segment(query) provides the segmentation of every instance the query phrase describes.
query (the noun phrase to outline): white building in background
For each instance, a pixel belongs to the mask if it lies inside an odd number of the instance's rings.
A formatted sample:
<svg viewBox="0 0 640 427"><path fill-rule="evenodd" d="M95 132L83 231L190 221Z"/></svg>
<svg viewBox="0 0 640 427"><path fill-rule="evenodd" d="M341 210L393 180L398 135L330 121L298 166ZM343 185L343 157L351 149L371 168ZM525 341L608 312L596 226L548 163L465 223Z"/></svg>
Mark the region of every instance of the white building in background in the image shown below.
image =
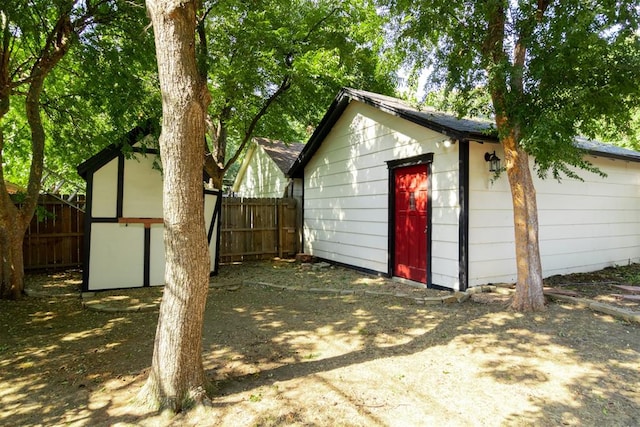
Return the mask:
<svg viewBox="0 0 640 427"><path fill-rule="evenodd" d="M301 179L296 182L287 176L287 172L304 147L302 143L287 143L280 141L263 138L253 138L233 185L233 194L238 197L261 198L297 197L301 195Z"/></svg>

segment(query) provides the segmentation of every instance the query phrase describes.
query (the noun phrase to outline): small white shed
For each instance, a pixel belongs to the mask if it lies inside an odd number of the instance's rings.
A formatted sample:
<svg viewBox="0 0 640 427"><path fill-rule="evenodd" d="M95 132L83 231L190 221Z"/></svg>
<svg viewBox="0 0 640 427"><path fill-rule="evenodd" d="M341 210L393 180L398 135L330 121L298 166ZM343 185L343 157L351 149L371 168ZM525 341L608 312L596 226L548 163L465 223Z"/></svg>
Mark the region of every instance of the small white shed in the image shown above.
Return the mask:
<svg viewBox="0 0 640 427"><path fill-rule="evenodd" d="M290 179L287 174L289 169L304 147L302 143L291 143L263 138L253 138L234 182L232 191L237 197L263 198L297 197L301 195L302 181Z"/></svg>
<svg viewBox="0 0 640 427"><path fill-rule="evenodd" d="M288 174L304 180L303 225L304 251L320 258L366 271L421 282L430 287L460 290L487 283L515 282L516 272L512 201L506 173L495 180L486 160L493 154L504 157L490 122L459 119L451 115L431 110L418 110L398 99L353 89L343 89L338 95ZM640 262L640 153L594 141L576 140L591 163L607 174L606 178L584 171L577 171L584 181L566 178L561 181L535 179L539 211L540 246L544 276L592 271L609 266Z"/></svg>
<svg viewBox="0 0 640 427"><path fill-rule="evenodd" d="M78 173L87 183L84 246L83 292L91 291L163 285L165 269L163 211L163 178L158 166L160 162L159 150L142 147L140 143L150 132L150 123L131 131L121 143L111 145L78 166ZM203 183L205 202L205 226L209 242L211 275L216 274L218 265L219 217L221 205L220 190L206 189Z"/></svg>

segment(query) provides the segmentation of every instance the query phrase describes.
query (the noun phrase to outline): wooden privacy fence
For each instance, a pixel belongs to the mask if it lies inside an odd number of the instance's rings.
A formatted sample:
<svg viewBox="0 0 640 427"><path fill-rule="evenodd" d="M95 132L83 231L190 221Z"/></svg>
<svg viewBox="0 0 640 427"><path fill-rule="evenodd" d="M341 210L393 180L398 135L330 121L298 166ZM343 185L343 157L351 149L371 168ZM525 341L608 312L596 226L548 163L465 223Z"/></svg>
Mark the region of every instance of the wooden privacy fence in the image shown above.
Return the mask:
<svg viewBox="0 0 640 427"><path fill-rule="evenodd" d="M220 262L229 262L256 259L265 259L273 257L285 257L294 256L298 251L298 241L296 224L297 216L296 200L291 198L276 199L254 198L224 198L222 202L220 252Z"/></svg>
<svg viewBox="0 0 640 427"><path fill-rule="evenodd" d="M261 199L223 198L220 228L220 262L228 262L294 256L298 251L298 236L296 224L297 208L296 199ZM23 246L25 269L81 267L83 262L84 236L84 212L53 198L43 197L40 203L41 208L49 212L41 222L35 215L26 233Z"/></svg>
<svg viewBox="0 0 640 427"><path fill-rule="evenodd" d="M81 267L83 260L84 226L84 213L78 209L52 197L41 196L39 208L44 214L39 222L38 215L34 216L26 233L23 243L24 264L25 269Z"/></svg>

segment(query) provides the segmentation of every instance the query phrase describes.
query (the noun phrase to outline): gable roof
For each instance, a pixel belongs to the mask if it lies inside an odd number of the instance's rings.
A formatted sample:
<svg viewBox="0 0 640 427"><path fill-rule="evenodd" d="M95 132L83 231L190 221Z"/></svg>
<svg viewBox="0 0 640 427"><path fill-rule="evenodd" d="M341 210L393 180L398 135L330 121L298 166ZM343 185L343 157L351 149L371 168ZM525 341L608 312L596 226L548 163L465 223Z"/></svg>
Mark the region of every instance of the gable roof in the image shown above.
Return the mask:
<svg viewBox="0 0 640 427"><path fill-rule="evenodd" d="M306 144L295 142L291 143L287 143L277 140L272 140L265 138L254 138L254 141L261 146L282 172L286 175L294 161L295 161Z"/></svg>
<svg viewBox="0 0 640 427"><path fill-rule="evenodd" d="M90 158L78 165L76 169L78 173L83 179L87 180L87 174L91 171L95 171L100 168L119 155L122 151L122 147L126 144L132 146L137 142L147 135L151 134L158 125L158 121L150 119L130 131L118 141L108 146Z"/></svg>
<svg viewBox="0 0 640 427"><path fill-rule="evenodd" d="M338 94L299 156L288 171L288 175L292 177L301 177L305 166L313 156L351 101L355 100L367 104L384 112L411 122L458 140L462 139L495 143L499 142L494 124L491 120L473 119L459 119L453 114L442 112L429 108L419 109L400 99L361 90L349 88L343 88ZM601 156L640 162L640 153L635 151L584 138L576 138L576 145L590 154Z"/></svg>

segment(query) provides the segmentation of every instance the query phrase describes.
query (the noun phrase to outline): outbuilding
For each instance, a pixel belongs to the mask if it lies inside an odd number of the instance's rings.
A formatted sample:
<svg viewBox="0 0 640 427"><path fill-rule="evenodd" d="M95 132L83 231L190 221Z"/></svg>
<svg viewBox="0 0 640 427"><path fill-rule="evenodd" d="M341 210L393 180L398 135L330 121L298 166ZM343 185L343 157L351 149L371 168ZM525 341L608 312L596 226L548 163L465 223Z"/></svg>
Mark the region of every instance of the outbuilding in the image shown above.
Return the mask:
<svg viewBox="0 0 640 427"><path fill-rule="evenodd" d="M87 181L85 224L83 280L83 292L101 290L163 285L165 268L163 210L163 179L158 148L150 148L151 122L132 130L118 143L114 143L78 166L78 174ZM220 190L205 187L203 180L205 219L203 226L207 232L210 254L210 274L216 274L218 265L219 217L221 205Z"/></svg>
<svg viewBox="0 0 640 427"><path fill-rule="evenodd" d="M286 143L282 141L263 138L253 138L236 177L232 190L234 195L239 197L264 198L298 197L301 193L302 180L292 180L287 174L289 169L304 147L302 143Z"/></svg>
<svg viewBox="0 0 640 427"><path fill-rule="evenodd" d="M512 199L506 174L490 170L504 157L491 121L459 119L453 115L432 110L415 108L399 99L347 88L341 90L289 172L290 177L303 179L303 239L305 252L335 263L423 284L429 287L458 290L489 283L515 282L516 271ZM540 249L544 276L591 271L610 266L640 262L640 153L594 141L576 139L588 161L605 173L606 178L587 171L576 171L583 180L565 178L560 181L534 178L538 200Z"/></svg>

